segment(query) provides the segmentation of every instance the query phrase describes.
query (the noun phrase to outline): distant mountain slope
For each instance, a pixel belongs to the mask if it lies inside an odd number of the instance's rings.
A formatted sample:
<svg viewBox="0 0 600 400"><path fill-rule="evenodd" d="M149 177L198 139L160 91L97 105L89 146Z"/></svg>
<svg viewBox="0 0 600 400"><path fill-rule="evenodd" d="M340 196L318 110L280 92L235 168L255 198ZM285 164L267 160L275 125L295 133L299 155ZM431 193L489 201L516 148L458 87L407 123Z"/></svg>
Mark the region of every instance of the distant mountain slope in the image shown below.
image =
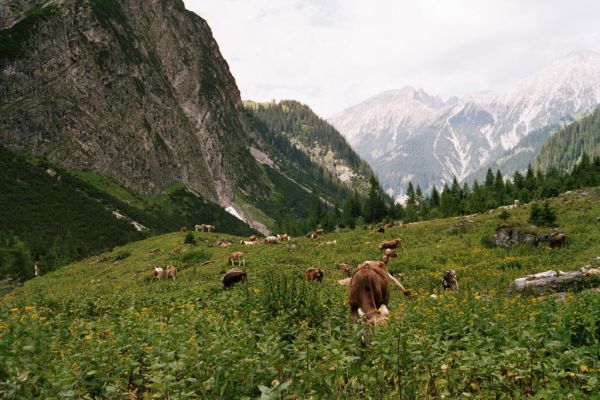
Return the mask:
<svg viewBox="0 0 600 400"><path fill-rule="evenodd" d="M581 158L584 152L591 158L596 156L600 156L600 108L596 108L591 114L580 119L561 129L541 147L535 158L534 168L545 172L552 168L563 169L571 169Z"/></svg>
<svg viewBox="0 0 600 400"><path fill-rule="evenodd" d="M260 103L246 101L245 106L252 114L254 118L261 121L272 131L285 136L298 149L310 157L312 161L326 169L329 173L354 190L358 190L361 194L366 195L369 187L369 180L373 173L369 165L359 157L337 130L327 122L314 113L308 106L292 100L285 100L280 102Z"/></svg>
<svg viewBox="0 0 600 400"><path fill-rule="evenodd" d="M355 150L371 164L380 177L383 185L397 196L402 196L410 179L424 189L450 182L455 175L461 182L481 167L506 156L506 152L516 148L520 141L531 133L559 123L572 116L589 110L600 103L600 54L582 51L570 54L502 92L483 92L443 101L420 90L409 88L385 92L328 119L349 141Z"/></svg>
<svg viewBox="0 0 600 400"><path fill-rule="evenodd" d="M21 155L15 154L0 146L0 216L0 234L15 235L27 244L33 256L44 258L45 269L58 261L48 258L59 256L65 261L69 261L108 250L117 245L147 237L152 234L176 231L184 225L191 229L195 223L209 223L215 225L217 231L246 235L253 232L249 227L216 205L187 190L180 185L172 187L156 196L141 195L121 186L113 180L98 173L78 171L70 172L39 159L28 159ZM55 251L68 254L51 254Z"/></svg>

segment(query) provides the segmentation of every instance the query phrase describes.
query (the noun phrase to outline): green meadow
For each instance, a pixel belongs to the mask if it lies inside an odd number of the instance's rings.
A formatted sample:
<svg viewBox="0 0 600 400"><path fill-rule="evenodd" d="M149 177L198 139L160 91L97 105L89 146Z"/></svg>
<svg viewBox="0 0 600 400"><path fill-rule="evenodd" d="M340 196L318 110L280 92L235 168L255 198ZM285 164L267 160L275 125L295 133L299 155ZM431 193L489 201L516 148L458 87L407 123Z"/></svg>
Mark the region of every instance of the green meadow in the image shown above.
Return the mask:
<svg viewBox="0 0 600 400"><path fill-rule="evenodd" d="M569 239L563 248L520 246L509 250L491 246L489 239L503 222L499 217L501 210L460 218L441 219L391 228L381 235L371 227L324 235L316 240L293 238L298 250L289 253L286 245L241 246L239 237L194 231L195 245L184 244L185 233L171 233L128 244L29 281L0 299L0 397L8 399L32 398L229 399L463 399L540 399L597 398L600 394L600 294L593 289L568 294L562 299L547 294L535 297L508 293L510 282L519 276L551 269L574 270L586 265L600 264L600 189L586 189L562 195L549 201ZM389 323L372 330L368 347L360 343L365 326L351 322L347 288L336 283L344 277L337 264L379 259L378 243L399 237L403 240L405 251L387 265L391 273L405 273L404 285L414 294L407 298L392 286ZM231 251L245 251L248 281L223 291L219 279L229 267L226 258ZM178 268L177 281L153 281L150 269L170 263ZM457 272L460 289L456 294L442 292L442 272L450 267ZM510 210L508 223L525 224L529 216L529 205ZM303 271L309 267L322 268L326 275L322 283L303 281ZM220 238L229 238L234 245L225 249L208 246ZM461 220L473 221L461 232L447 230ZM323 244L336 239L337 246Z"/></svg>

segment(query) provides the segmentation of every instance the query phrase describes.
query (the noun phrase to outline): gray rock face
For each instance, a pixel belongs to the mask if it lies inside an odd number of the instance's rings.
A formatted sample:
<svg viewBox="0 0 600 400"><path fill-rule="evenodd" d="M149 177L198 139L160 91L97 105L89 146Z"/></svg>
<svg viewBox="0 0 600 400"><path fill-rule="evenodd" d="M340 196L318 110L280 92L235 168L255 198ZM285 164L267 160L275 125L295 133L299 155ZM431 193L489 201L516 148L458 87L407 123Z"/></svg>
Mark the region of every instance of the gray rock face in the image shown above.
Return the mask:
<svg viewBox="0 0 600 400"><path fill-rule="evenodd" d="M66 0L47 2L21 0L10 6L10 12L2 14L0 38L22 38L11 48L0 48L0 143L14 150L27 150L69 168L92 169L112 177L126 186L147 192L156 191L174 182L181 182L221 205L229 205L237 188L254 189L252 175L256 164L248 150L249 139L244 130L240 96L235 82L206 22L186 9L180 0ZM34 11L26 11L34 3L48 3L43 7L38 5Z"/></svg>
<svg viewBox="0 0 600 400"><path fill-rule="evenodd" d="M555 228L543 231L538 231L538 227L532 225L527 227L515 226L504 226L499 228L493 238L494 243L499 247L510 248L523 244L538 245L548 243L552 247L558 247L563 245L566 238L563 230L559 228ZM560 245L553 245L559 240Z"/></svg>

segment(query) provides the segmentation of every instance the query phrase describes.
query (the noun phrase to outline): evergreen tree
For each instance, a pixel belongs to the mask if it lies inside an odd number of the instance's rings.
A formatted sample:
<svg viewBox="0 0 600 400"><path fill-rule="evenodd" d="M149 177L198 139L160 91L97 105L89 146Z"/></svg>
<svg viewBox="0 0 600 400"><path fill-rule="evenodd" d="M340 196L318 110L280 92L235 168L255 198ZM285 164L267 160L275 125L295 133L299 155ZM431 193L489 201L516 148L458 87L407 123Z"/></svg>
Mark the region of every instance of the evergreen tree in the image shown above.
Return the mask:
<svg viewBox="0 0 600 400"><path fill-rule="evenodd" d="M416 200L416 196L415 191L412 182L413 181L409 182L407 190L407 205L416 205L417 201Z"/></svg>
<svg viewBox="0 0 600 400"><path fill-rule="evenodd" d="M537 202L535 202L531 204L531 208L529 217L528 222L534 225L543 225L542 216L542 209Z"/></svg>
<svg viewBox="0 0 600 400"><path fill-rule="evenodd" d="M380 221L385 217L387 212L387 208L382 196L379 190L379 184L375 177L373 176L370 181L371 187L370 187L368 199L365 205L364 212L364 217L367 222L372 223Z"/></svg>
<svg viewBox="0 0 600 400"><path fill-rule="evenodd" d="M430 203L432 208L438 208L440 204L440 197L439 193L437 189L434 184L431 194Z"/></svg>
<svg viewBox="0 0 600 400"><path fill-rule="evenodd" d="M555 226L556 224L556 215L555 213L550 206L548 201L546 201L543 205L541 212L541 219L542 225L547 226Z"/></svg>

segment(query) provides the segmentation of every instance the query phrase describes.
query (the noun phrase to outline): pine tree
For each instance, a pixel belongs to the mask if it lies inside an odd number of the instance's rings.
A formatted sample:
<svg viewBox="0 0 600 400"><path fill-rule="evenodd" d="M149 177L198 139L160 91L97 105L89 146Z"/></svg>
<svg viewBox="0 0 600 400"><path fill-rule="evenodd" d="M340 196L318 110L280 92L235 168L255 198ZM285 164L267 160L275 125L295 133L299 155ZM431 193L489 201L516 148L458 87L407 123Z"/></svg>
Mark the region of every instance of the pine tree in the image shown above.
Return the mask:
<svg viewBox="0 0 600 400"><path fill-rule="evenodd" d="M534 225L543 225L542 216L542 209L537 202L533 202L535 203L532 203L529 217L528 222Z"/></svg>
<svg viewBox="0 0 600 400"><path fill-rule="evenodd" d="M540 218L541 218L542 225L547 226L555 226L556 222L556 215L555 213L550 206L548 201L546 201L543 205Z"/></svg>
<svg viewBox="0 0 600 400"><path fill-rule="evenodd" d="M437 189L434 184L431 194L431 199L430 203L432 208L438 208L440 204L440 197L439 193Z"/></svg>

